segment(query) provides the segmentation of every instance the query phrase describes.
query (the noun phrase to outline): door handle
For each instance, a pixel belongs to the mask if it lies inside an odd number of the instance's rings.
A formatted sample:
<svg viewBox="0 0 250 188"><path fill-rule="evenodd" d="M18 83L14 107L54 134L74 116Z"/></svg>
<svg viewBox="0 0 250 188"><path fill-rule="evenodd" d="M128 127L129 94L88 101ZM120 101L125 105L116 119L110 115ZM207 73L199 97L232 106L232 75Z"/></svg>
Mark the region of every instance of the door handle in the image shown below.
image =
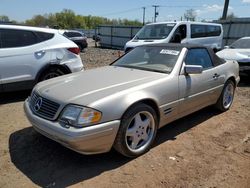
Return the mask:
<svg viewBox="0 0 250 188"><path fill-rule="evenodd" d="M220 75L216 73L213 75L214 80L215 79L217 79Z"/></svg>

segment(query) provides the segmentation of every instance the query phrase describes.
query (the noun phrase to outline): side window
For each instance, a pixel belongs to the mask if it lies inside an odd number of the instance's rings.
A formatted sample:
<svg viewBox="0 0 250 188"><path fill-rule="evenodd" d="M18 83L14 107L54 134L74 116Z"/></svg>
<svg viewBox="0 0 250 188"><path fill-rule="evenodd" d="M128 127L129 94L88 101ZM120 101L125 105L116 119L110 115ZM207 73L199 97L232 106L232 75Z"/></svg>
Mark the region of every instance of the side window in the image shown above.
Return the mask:
<svg viewBox="0 0 250 188"><path fill-rule="evenodd" d="M209 54L207 50L208 49L202 48L198 48L196 49L190 49L187 54L185 60L185 64L188 65L200 65L205 69L213 67L213 63L212 62Z"/></svg>
<svg viewBox="0 0 250 188"><path fill-rule="evenodd" d="M191 27L191 38L209 37L214 36L219 36L221 33L221 28L220 26L212 25L202 25L192 24Z"/></svg>
<svg viewBox="0 0 250 188"><path fill-rule="evenodd" d="M52 33L39 32L35 32L35 33L38 37L39 42L42 42L50 39L54 37L54 34Z"/></svg>
<svg viewBox="0 0 250 188"><path fill-rule="evenodd" d="M20 47L31 45L37 43L37 38L33 32L32 31L18 30L5 29L1 29L0 32L1 32L2 48Z"/></svg>
<svg viewBox="0 0 250 188"><path fill-rule="evenodd" d="M191 24L191 38L195 38L206 37L206 25L197 25Z"/></svg>
<svg viewBox="0 0 250 188"><path fill-rule="evenodd" d="M72 32L72 35L75 37L82 37L82 35L80 33L76 32Z"/></svg>
<svg viewBox="0 0 250 188"><path fill-rule="evenodd" d="M221 27L219 26L207 25L207 36L219 36L221 33Z"/></svg>
<svg viewBox="0 0 250 188"><path fill-rule="evenodd" d="M173 35L173 39L172 37L171 42L176 43L181 43L181 40L185 38L186 38L186 36L187 26L185 25L180 25L175 31Z"/></svg>
<svg viewBox="0 0 250 188"><path fill-rule="evenodd" d="M69 32L64 32L64 34L63 35L67 37L71 37Z"/></svg>

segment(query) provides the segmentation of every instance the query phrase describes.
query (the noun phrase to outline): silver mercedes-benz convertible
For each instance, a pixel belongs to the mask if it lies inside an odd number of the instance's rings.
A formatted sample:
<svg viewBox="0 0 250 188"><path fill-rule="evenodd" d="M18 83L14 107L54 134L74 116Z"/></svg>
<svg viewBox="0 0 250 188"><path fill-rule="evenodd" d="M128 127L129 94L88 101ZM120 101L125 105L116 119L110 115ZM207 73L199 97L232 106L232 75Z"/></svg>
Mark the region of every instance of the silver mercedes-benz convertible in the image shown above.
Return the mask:
<svg viewBox="0 0 250 188"><path fill-rule="evenodd" d="M71 149L83 154L93 154L107 152L113 147L122 154L128 157L136 157L148 151L151 147L158 129L170 122L210 105L213 105L222 111L228 110L232 104L235 90L239 80L239 67L236 61L225 61L216 56L211 49L200 46L161 44L154 44L137 47L117 60L109 66L93 69L56 78L37 84L33 90L31 96L24 102L24 109L29 120L36 130L47 137L54 140Z"/></svg>

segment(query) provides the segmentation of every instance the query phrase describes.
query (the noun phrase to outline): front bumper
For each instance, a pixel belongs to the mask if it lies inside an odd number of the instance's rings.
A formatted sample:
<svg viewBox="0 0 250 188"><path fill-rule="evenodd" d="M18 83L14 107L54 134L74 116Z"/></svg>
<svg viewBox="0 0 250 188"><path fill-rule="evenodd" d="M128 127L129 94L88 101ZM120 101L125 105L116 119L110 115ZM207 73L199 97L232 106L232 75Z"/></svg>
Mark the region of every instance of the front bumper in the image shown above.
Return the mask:
<svg viewBox="0 0 250 188"><path fill-rule="evenodd" d="M120 124L120 120L116 120L96 125L83 128L78 128L70 127L68 128L64 127L57 121L53 122L39 117L33 114L29 106L28 100L27 98L24 104L24 110L28 119L33 126L36 131L49 138L63 145L68 148L80 153L85 154L94 154L107 152L111 149L117 133Z"/></svg>

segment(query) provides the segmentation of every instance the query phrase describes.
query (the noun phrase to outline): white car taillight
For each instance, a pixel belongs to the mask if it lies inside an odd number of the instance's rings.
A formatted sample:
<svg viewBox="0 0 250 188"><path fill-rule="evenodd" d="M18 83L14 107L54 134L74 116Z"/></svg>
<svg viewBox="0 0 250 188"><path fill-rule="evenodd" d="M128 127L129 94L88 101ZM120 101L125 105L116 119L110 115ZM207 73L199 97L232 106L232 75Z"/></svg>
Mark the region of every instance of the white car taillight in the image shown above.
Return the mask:
<svg viewBox="0 0 250 188"><path fill-rule="evenodd" d="M77 55L80 53L80 49L77 47L73 47L75 48L68 48L67 50Z"/></svg>

